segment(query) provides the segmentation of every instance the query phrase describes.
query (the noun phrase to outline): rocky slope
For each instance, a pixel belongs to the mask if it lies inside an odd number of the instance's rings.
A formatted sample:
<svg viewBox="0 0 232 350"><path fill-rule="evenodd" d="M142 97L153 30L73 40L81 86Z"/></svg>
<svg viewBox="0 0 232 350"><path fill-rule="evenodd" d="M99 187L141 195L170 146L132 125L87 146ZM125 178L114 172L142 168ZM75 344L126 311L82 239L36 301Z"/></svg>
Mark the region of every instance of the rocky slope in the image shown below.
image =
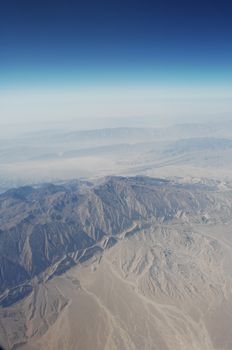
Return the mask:
<svg viewBox="0 0 232 350"><path fill-rule="evenodd" d="M68 183L57 186L48 184L36 188L24 187L8 191L0 196L0 306L0 335L6 348L40 349L41 344L48 349L139 349L143 347L147 349L219 349L218 344L224 349L230 349L232 338L223 344L221 332L216 340L212 334L215 325L208 320L212 307L216 310L220 300L227 308L231 300L230 252L232 245L228 232L232 207L232 191L217 184L182 184L160 179L141 177L128 178L110 177L97 184L85 183ZM91 336L80 337L84 326L89 327ZM64 331L60 332L59 325L63 316L66 320ZM137 334L133 327L138 328L141 335ZM100 319L103 325L99 329ZM220 318L224 313L218 312ZM216 317L215 311L211 316ZM128 314L123 311L124 306Z"/></svg>

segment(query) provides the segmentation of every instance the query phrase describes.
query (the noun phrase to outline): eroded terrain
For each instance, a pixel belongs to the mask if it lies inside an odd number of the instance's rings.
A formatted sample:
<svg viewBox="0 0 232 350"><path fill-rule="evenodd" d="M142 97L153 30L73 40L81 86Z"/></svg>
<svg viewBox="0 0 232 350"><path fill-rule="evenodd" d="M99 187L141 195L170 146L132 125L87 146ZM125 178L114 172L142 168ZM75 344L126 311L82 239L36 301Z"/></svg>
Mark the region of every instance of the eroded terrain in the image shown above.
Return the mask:
<svg viewBox="0 0 232 350"><path fill-rule="evenodd" d="M1 340L6 349L71 349L101 349L194 350L230 350L232 346L230 327L232 320L232 288L231 189L229 184L210 182L206 184L183 184L158 179L138 178L109 178L98 184L75 188L69 184L64 187L45 187L21 192L4 194L1 204L2 214L16 218L10 227L8 219L2 223L1 239L5 241L8 232L20 238L19 243L29 258L17 259L17 247L15 247L14 264L27 272L27 277L23 273L19 284L16 278L15 285L2 288L0 315L0 330ZM20 231L21 220L16 217L23 206L25 214L23 223L27 238L22 242L22 236L14 233ZM66 229L64 221L72 223L71 218L82 227L82 235ZM36 241L36 251L32 227L43 224L43 240ZM18 300L13 298L15 287L32 286L27 295L18 295ZM39 216L35 216L37 208L32 206L35 195L42 198ZM43 265L37 266L38 260L36 252L39 248ZM10 268L13 254L6 259L5 268ZM70 195L75 193L82 200L72 202ZM55 241L49 238L56 227L58 235ZM86 247L79 246L84 239ZM8 238L7 242L12 248L12 243ZM31 217L33 210L35 217Z"/></svg>

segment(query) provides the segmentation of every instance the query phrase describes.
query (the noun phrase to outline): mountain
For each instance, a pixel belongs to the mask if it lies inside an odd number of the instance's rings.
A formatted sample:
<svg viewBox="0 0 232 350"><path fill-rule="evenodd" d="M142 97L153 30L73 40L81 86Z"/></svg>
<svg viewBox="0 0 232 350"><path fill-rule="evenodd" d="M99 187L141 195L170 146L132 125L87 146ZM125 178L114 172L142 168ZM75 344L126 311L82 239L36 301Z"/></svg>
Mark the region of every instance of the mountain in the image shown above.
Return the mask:
<svg viewBox="0 0 232 350"><path fill-rule="evenodd" d="M94 182L68 182L57 185L46 184L35 187L27 186L7 191L0 196L0 337L6 349L38 349L42 347L49 349L142 349L174 350L179 349L231 349L232 339L227 323L232 321L229 310L232 310L231 258L232 240L229 233L229 226L232 209L232 192L229 184L216 182L202 183L184 183L161 179L138 176L134 177L110 177ZM218 321L224 319L222 328L215 334Z"/></svg>
<svg viewBox="0 0 232 350"><path fill-rule="evenodd" d="M178 173L183 172L193 177L200 172L203 178L206 167L208 177L216 177L221 179L226 176L231 178L232 170L231 156L232 150L231 146L232 134L231 123L206 123L204 124L184 124L155 128L134 128L124 127L89 130L46 130L34 132L11 138L6 137L0 140L0 161L2 166L0 177L0 194L10 188L26 185L64 180L89 178L93 179L98 177L115 175L124 176L147 175L159 177L168 176L178 176Z"/></svg>

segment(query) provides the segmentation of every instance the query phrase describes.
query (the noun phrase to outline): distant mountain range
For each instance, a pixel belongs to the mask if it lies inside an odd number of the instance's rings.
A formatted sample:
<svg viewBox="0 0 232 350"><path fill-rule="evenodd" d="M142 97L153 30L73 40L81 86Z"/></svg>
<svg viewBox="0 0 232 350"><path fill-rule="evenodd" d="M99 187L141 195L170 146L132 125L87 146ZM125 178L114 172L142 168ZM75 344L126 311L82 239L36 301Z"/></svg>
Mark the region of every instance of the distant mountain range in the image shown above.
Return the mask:
<svg viewBox="0 0 232 350"><path fill-rule="evenodd" d="M232 122L226 123L184 124L155 128L135 128L125 127L88 130L48 130L33 132L13 138L1 138L0 143L0 162L2 166L0 177L0 193L10 188L26 185L64 180L90 178L98 178L108 175L133 176L137 175L160 176L179 176L180 172L189 176L195 177L198 173L204 176L206 168L208 176L221 178L232 177Z"/></svg>

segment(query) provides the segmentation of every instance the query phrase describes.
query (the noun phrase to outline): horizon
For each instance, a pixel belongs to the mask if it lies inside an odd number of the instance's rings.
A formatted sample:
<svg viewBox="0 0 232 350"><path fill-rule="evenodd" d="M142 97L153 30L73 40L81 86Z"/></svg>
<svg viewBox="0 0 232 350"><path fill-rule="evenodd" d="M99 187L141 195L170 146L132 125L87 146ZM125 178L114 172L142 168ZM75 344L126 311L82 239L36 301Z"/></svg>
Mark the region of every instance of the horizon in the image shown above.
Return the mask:
<svg viewBox="0 0 232 350"><path fill-rule="evenodd" d="M121 125L121 119L125 118L126 124L133 123L133 118L150 119L150 124L156 125L197 120L227 120L231 118L232 110L232 53L230 15L232 8L228 1L197 1L193 3L165 1L132 2L127 0L123 5L101 1L97 3L91 2L85 4L73 2L53 1L34 3L28 1L4 3L0 16L0 43L1 47L0 64L0 124L51 123L58 124L66 121L76 123L90 126L103 118L111 125ZM118 119L118 123L111 123L112 119Z"/></svg>

